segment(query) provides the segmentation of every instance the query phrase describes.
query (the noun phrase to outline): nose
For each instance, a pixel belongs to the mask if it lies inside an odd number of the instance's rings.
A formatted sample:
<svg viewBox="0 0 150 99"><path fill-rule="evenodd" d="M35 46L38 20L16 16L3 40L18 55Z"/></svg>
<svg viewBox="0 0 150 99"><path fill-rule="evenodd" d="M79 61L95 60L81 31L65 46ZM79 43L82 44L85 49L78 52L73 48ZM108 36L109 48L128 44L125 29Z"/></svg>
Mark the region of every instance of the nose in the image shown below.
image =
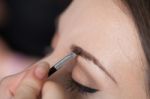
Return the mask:
<svg viewBox="0 0 150 99"><path fill-rule="evenodd" d="M50 65L51 66L52 66L65 55L64 51L63 50L61 51L55 51L45 57L38 62L44 61L49 63ZM51 68L51 67L50 66L50 68Z"/></svg>

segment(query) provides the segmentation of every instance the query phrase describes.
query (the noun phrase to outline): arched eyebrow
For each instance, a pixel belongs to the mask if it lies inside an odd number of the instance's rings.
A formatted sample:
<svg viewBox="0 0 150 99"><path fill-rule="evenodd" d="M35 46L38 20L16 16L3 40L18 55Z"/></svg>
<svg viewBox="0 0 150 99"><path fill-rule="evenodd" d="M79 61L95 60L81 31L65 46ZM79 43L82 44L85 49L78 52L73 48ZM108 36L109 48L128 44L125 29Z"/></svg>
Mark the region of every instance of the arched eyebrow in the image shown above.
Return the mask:
<svg viewBox="0 0 150 99"><path fill-rule="evenodd" d="M91 61L96 65L102 70L103 70L106 75L116 84L117 84L117 82L115 78L105 69L107 68L103 68L105 67L97 60L99 59L96 59L93 55L86 51L82 48L76 45L72 45L71 48L71 50L80 56L88 60L89 61Z"/></svg>

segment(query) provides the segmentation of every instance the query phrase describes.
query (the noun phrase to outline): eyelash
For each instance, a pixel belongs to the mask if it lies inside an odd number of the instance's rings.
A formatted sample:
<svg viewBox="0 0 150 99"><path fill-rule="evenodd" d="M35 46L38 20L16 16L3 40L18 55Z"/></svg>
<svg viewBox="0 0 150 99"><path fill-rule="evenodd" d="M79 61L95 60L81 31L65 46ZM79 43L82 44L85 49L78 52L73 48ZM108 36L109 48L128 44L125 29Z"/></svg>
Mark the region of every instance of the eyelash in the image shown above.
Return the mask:
<svg viewBox="0 0 150 99"><path fill-rule="evenodd" d="M86 86L80 84L72 79L68 80L68 83L66 84L67 86L66 87L69 91L73 92L77 92L83 94L84 95L89 93L93 94L91 93L95 93L99 90L92 88L90 88Z"/></svg>

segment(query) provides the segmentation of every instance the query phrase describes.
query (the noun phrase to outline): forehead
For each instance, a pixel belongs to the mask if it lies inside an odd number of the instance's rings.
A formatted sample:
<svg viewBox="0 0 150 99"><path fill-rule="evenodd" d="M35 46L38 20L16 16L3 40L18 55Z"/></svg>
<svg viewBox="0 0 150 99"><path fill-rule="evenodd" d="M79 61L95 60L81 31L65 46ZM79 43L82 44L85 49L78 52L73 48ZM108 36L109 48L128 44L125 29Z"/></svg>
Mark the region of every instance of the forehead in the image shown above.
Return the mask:
<svg viewBox="0 0 150 99"><path fill-rule="evenodd" d="M65 44L60 44L65 42L66 45L77 44L80 46L82 46L86 49L90 50L93 54L100 54L97 56L105 56L107 52L107 54L109 54L115 52L115 54L120 52L120 55L122 50L124 54L127 55L129 54L130 56L134 57L133 55L138 53L138 48L139 50L140 43L135 26L131 18L120 9L115 3L107 1L108 2L95 2L96 0L91 3L92 0L88 0L86 3L84 0L79 1L75 0L70 6L60 17L59 26L58 28L60 45L64 45Z"/></svg>
<svg viewBox="0 0 150 99"><path fill-rule="evenodd" d="M121 10L115 3L111 2L111 0L74 0L74 1L70 6L60 17L58 29L58 34L59 36L55 53L69 51L69 48L74 44L79 46L83 48L97 58L109 72L111 74L115 77L118 82L123 89L129 88L131 89L125 92L129 93L127 92L129 91L130 92L136 88L142 89L140 85L144 83L143 81L145 73L142 71L144 67L143 66L141 60L145 59L136 27L131 17L130 17ZM133 85L135 86L137 87L133 87Z"/></svg>
<svg viewBox="0 0 150 99"><path fill-rule="evenodd" d="M64 51L64 53L68 52L70 47L75 44L83 48L97 58L109 72L109 73L113 75L121 86L125 86L125 88L130 88L128 87L132 88L132 84L138 87L142 87L138 85L145 82L143 82L143 81L145 73L143 72L143 68L146 69L143 65L143 60L145 60L143 52L138 35L137 30L131 18L127 15L115 4L111 2L103 0L75 0L70 6L60 17L58 29L58 37L57 46L55 51L59 57ZM97 2L89 2L92 1L101 1L101 3ZM127 79L129 79L131 83L129 83Z"/></svg>
<svg viewBox="0 0 150 99"><path fill-rule="evenodd" d="M63 49L61 48L68 50L72 44L75 44L85 49L94 55L99 59L105 63L107 65L115 63L132 63L132 65L139 64L141 64L141 57L144 59L143 51L141 46L136 27L131 17L130 17L119 8L116 4L111 1L103 2L103 0L100 2L94 2L100 0L88 0L88 3L84 0L78 1L77 0L73 2L72 3L68 8L60 17L58 29L59 40L58 41L58 49Z"/></svg>

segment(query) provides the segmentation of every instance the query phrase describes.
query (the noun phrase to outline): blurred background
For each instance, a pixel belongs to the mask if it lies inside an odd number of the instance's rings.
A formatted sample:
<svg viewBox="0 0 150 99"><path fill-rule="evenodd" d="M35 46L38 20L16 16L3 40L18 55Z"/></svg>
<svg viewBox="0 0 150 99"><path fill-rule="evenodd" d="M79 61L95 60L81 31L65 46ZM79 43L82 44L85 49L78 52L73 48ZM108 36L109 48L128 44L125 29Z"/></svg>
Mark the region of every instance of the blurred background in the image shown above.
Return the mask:
<svg viewBox="0 0 150 99"><path fill-rule="evenodd" d="M71 2L73 0L0 0L0 79L8 75L16 73L22 70L27 66L28 66L44 56L53 50L50 45L53 37L56 30L55 26L57 17L66 9Z"/></svg>

